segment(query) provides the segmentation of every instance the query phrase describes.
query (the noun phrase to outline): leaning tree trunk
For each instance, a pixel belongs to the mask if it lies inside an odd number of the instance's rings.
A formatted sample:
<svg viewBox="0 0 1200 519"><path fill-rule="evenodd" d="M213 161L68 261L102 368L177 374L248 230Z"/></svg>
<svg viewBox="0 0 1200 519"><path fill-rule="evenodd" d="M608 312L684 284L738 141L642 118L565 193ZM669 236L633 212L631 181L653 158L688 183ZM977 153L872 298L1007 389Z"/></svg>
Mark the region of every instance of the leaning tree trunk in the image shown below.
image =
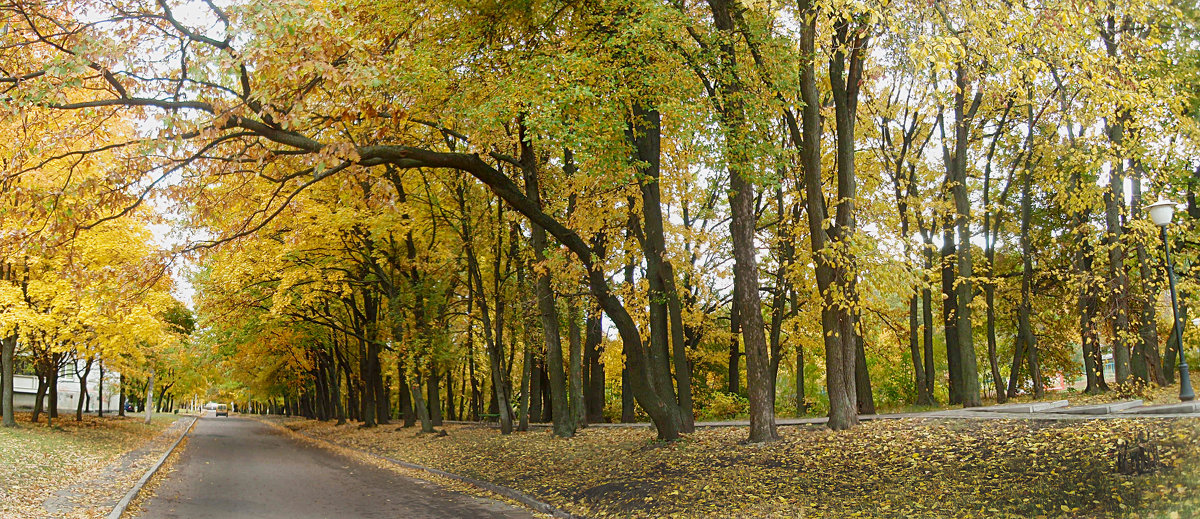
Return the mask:
<svg viewBox="0 0 1200 519"><path fill-rule="evenodd" d="M537 308L540 315L546 349L546 359L545 366L549 375L554 435L561 437L570 437L574 435L576 426L570 418L568 398L558 315L552 283L549 271L545 269L535 270L535 292L537 300ZM532 137L526 134L523 123L521 129L521 155L520 160L525 182L525 195L541 209L541 198L536 160L532 145ZM548 247L546 232L542 226L531 222L531 244L536 262L546 262L545 253Z"/></svg>
<svg viewBox="0 0 1200 519"><path fill-rule="evenodd" d="M673 267L666 257L664 221L661 208L660 175L661 147L661 118L657 109L634 103L633 118L629 126L630 140L635 150L641 177L640 188L642 199L642 226L634 229L641 242L646 263L646 277L649 289L650 357L652 371L660 399L677 402L681 432L691 432L693 428L690 375L685 352L681 309L675 284ZM675 365L674 388L671 374L672 361Z"/></svg>

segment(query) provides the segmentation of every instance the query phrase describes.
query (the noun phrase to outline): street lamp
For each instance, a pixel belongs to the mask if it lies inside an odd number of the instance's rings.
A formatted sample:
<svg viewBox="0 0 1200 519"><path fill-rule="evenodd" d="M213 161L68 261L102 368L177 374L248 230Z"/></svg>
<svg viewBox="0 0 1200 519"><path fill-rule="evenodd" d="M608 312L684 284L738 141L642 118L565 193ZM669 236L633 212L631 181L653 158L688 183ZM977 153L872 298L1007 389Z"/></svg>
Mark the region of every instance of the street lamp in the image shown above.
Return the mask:
<svg viewBox="0 0 1200 519"><path fill-rule="evenodd" d="M1176 278L1170 255L1170 246L1167 238L1166 227L1171 223L1176 204L1161 197L1160 200L1147 208L1153 222L1160 227L1161 235L1165 249L1165 260L1169 283L1175 329L1178 340L1180 380L1181 379L1180 397L1181 401L1190 401L1195 399L1195 394L1192 387L1183 349L1183 323L1180 317L1176 288Z"/></svg>

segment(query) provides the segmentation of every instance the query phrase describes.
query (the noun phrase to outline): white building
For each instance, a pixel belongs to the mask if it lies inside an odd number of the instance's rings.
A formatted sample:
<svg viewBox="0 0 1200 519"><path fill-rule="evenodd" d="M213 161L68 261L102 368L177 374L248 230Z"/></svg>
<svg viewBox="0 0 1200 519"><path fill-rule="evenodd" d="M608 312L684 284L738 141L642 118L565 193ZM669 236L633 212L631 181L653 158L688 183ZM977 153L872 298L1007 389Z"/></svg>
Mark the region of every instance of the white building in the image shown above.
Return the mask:
<svg viewBox="0 0 1200 519"><path fill-rule="evenodd" d="M80 397L80 384L75 364L77 364L81 373L85 362L77 361L74 363L68 362L60 371L58 379L58 407L60 414L72 413L76 410ZM36 400L37 388L37 377L32 375L15 374L13 378L14 406L19 409L32 409ZM104 401L103 410L117 412L119 404L119 374L105 370L104 374L103 395ZM85 410L96 411L99 402L100 384L100 373L97 365L93 364L86 381L90 404L85 403ZM44 399L44 410L50 405L48 390Z"/></svg>

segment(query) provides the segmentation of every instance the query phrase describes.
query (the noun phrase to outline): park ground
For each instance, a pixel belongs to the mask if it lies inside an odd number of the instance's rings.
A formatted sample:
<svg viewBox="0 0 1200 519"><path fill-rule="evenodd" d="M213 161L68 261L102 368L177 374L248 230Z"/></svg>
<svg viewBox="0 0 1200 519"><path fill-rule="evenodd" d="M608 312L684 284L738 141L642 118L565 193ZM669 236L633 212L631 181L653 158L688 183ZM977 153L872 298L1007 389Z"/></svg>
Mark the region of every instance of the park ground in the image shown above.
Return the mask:
<svg viewBox="0 0 1200 519"><path fill-rule="evenodd" d="M679 441L663 444L647 428L595 427L582 430L574 439L555 439L544 429L504 436L486 425L447 424L444 435L420 434L417 429L389 425L368 429L309 420L283 419L282 425L307 437L516 489L575 514L591 517L1102 517L1200 517L1200 419L1158 418L1083 420L994 420L906 418L872 421L848 431L836 432L817 425L779 427L783 440L767 444L746 444L744 427L703 428ZM1121 463L1122 456L1139 463Z"/></svg>
<svg viewBox="0 0 1200 519"><path fill-rule="evenodd" d="M745 427L704 427L676 442L660 443L646 427L589 427L571 439L555 439L544 427L503 437L492 426L460 423L444 426L445 435L426 434L394 424L368 428L293 418L267 417L269 421L317 444L340 450L407 462L513 488L572 513L588 517L1104 517L1171 518L1200 516L1200 418L1128 418L1087 420L908 418L867 421L852 430L836 432L819 425L781 426L781 441L747 445ZM19 427L0 431L0 517L102 517L178 433L165 430L177 417L161 414L148 427L135 418L60 418L53 427L28 423L28 415L19 415ZM1076 404L1120 397L1080 397ZM113 478L112 466L126 467Z"/></svg>
<svg viewBox="0 0 1200 519"><path fill-rule="evenodd" d="M181 416L164 414L156 415L148 426L140 417L98 417L86 414L80 422L75 421L73 414L60 416L50 427L44 418L38 423L29 423L29 413L17 413L17 428L0 428L0 518L67 517L105 517L116 503L178 434L168 438L162 433Z"/></svg>

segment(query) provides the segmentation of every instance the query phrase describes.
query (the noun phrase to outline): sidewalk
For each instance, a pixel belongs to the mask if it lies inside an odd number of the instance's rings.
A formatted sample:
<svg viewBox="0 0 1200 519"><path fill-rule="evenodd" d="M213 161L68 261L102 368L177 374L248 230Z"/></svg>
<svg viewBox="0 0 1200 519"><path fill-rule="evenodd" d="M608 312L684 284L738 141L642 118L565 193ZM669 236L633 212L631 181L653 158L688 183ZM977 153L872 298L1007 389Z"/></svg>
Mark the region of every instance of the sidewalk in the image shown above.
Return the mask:
<svg viewBox="0 0 1200 519"><path fill-rule="evenodd" d="M155 438L136 449L120 456L88 480L80 481L58 490L41 504L49 517L103 516L108 514L145 472L179 436L183 429L191 424L190 416L180 414L177 420L161 432Z"/></svg>

